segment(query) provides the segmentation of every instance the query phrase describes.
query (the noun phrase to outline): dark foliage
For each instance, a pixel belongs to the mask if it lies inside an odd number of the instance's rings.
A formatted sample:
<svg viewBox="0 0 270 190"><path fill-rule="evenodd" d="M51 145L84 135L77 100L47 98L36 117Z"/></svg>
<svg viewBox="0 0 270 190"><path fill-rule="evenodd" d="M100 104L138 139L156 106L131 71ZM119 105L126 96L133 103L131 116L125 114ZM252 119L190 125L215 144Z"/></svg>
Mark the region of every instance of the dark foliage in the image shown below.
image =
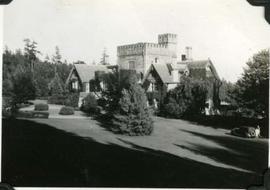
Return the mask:
<svg viewBox="0 0 270 190"><path fill-rule="evenodd" d="M233 83L230 82L223 79L221 82L221 85L219 90L219 94L220 100L231 104L232 105L236 105L236 104L235 100L231 97L230 92L232 92L233 91L235 87Z"/></svg>
<svg viewBox="0 0 270 190"><path fill-rule="evenodd" d="M76 108L74 107L78 107L79 95L79 93L69 93L69 95L68 93L65 101L65 105L67 106L70 106Z"/></svg>
<svg viewBox="0 0 270 190"><path fill-rule="evenodd" d="M66 96L61 94L56 94L54 95L49 97L48 99L48 103L50 104L65 105L66 101Z"/></svg>
<svg viewBox="0 0 270 190"><path fill-rule="evenodd" d="M38 57L39 52L37 49L37 43L33 41L27 40L25 42L25 51L21 53L21 50L16 50L15 52L9 51L7 46L3 54L3 95L7 96L11 96L13 87L13 80L14 76L18 69L26 71L31 73L36 91L35 93L37 97L47 97L49 92L49 88L48 84L53 80L55 75L55 71L57 71L60 79L61 84L64 84L67 78L69 73L72 66L65 61L60 64L59 60L56 65L51 61L47 55L46 61L41 61Z"/></svg>
<svg viewBox="0 0 270 190"><path fill-rule="evenodd" d="M92 94L91 93L87 95L83 100L83 102L81 110L89 114L99 113L100 111L100 109L98 107L98 103L96 97Z"/></svg>
<svg viewBox="0 0 270 190"><path fill-rule="evenodd" d="M113 127L114 131L119 133L126 134L133 136L138 135L150 135L153 130L153 122L150 111L147 106L147 99L144 91L140 85L136 83L135 79L134 82L131 82L128 88L124 88L116 109L113 113Z"/></svg>
<svg viewBox="0 0 270 190"><path fill-rule="evenodd" d="M247 62L247 67L244 71L242 76L236 83L235 87L231 93L231 95L236 101L239 107L254 110L257 116L268 117L269 113L269 50L264 50L254 55L252 59Z"/></svg>
<svg viewBox="0 0 270 190"><path fill-rule="evenodd" d="M193 79L189 77L182 77L182 79L179 85L174 89L168 92L163 105L161 105L160 110L160 114L165 116L177 118L180 118L186 115L199 115L203 113L205 106L206 99L208 94L208 90L207 85L205 82Z"/></svg>
<svg viewBox="0 0 270 190"><path fill-rule="evenodd" d="M74 113L74 108L73 107L65 106L61 108L59 112L60 115L73 115Z"/></svg>
<svg viewBox="0 0 270 190"><path fill-rule="evenodd" d="M12 78L12 87L11 94L13 105L15 106L20 103L24 103L28 101L27 100L35 99L36 95L36 90L32 74L28 71L26 71L22 69L18 69L17 71Z"/></svg>
<svg viewBox="0 0 270 190"><path fill-rule="evenodd" d="M39 111L47 111L49 108L48 104L40 103L39 104L35 104L34 109L34 110Z"/></svg>

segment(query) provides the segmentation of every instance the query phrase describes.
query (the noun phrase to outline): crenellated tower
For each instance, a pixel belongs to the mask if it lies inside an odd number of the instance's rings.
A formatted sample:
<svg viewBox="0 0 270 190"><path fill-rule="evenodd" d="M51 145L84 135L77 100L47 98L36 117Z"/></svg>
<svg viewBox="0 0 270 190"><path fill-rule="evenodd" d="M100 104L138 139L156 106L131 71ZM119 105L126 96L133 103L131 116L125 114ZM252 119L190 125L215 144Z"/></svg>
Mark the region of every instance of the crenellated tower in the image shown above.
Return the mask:
<svg viewBox="0 0 270 190"><path fill-rule="evenodd" d="M176 52L177 46L177 34L165 33L167 34L162 34L158 35L158 44L163 45L169 49L169 50L174 51Z"/></svg>

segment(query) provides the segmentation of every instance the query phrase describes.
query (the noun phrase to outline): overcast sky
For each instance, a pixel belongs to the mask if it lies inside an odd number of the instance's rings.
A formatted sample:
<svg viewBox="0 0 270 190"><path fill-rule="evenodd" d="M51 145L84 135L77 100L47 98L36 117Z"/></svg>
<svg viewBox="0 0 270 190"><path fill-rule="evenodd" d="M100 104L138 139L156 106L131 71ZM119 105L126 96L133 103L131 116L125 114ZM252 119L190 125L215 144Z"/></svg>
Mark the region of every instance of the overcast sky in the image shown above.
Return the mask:
<svg viewBox="0 0 270 190"><path fill-rule="evenodd" d="M234 82L241 74L246 61L255 53L262 49L270 48L270 25L268 25L263 16L263 8L252 6L244 0L130 0L16 0L4 8L4 45L6 45L12 50L23 48L23 38L29 38L38 42L38 48L43 54L43 58L47 54L50 56L54 53L56 44L59 48L63 58L70 62L81 60L90 64L94 61L99 62L104 47L106 47L109 55L111 63L116 63L116 47L119 45L141 42L157 42L157 35L163 33L174 33L178 35L178 58L184 52L185 46L192 46L192 55L195 60L211 58L218 72L221 77Z"/></svg>

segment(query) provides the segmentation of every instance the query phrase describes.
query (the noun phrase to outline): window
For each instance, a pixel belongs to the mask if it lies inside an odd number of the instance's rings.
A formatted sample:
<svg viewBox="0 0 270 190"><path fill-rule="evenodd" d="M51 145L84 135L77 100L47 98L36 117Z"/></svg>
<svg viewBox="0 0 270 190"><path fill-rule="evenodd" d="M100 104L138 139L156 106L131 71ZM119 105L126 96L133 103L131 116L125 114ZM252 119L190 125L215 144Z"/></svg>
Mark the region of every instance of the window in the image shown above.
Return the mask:
<svg viewBox="0 0 270 190"><path fill-rule="evenodd" d="M89 83L85 83L85 92L89 92L90 91L89 87Z"/></svg>
<svg viewBox="0 0 270 190"><path fill-rule="evenodd" d="M155 58L155 63L157 63L158 62L158 58Z"/></svg>
<svg viewBox="0 0 270 190"><path fill-rule="evenodd" d="M72 89L78 89L78 81L73 81L72 84Z"/></svg>
<svg viewBox="0 0 270 190"><path fill-rule="evenodd" d="M135 61L129 61L129 69L134 70L136 69Z"/></svg>

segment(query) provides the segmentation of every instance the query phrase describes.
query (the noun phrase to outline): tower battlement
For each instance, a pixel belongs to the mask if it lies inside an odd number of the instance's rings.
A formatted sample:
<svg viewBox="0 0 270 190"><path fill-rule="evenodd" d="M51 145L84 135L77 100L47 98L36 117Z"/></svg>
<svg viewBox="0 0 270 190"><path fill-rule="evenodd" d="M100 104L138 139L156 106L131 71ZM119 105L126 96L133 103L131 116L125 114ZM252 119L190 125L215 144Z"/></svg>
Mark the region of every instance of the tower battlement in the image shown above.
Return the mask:
<svg viewBox="0 0 270 190"><path fill-rule="evenodd" d="M167 34L162 34L158 35L158 44L167 44L171 43L173 44L177 44L177 34L165 33Z"/></svg>
<svg viewBox="0 0 270 190"><path fill-rule="evenodd" d="M158 43L154 43L142 42L138 43L119 46L117 48L118 63L121 69L126 69L133 70L144 73L148 69L151 64L158 63L175 63L177 58L176 52L177 40L177 34L165 33L167 34L162 34L158 35Z"/></svg>

